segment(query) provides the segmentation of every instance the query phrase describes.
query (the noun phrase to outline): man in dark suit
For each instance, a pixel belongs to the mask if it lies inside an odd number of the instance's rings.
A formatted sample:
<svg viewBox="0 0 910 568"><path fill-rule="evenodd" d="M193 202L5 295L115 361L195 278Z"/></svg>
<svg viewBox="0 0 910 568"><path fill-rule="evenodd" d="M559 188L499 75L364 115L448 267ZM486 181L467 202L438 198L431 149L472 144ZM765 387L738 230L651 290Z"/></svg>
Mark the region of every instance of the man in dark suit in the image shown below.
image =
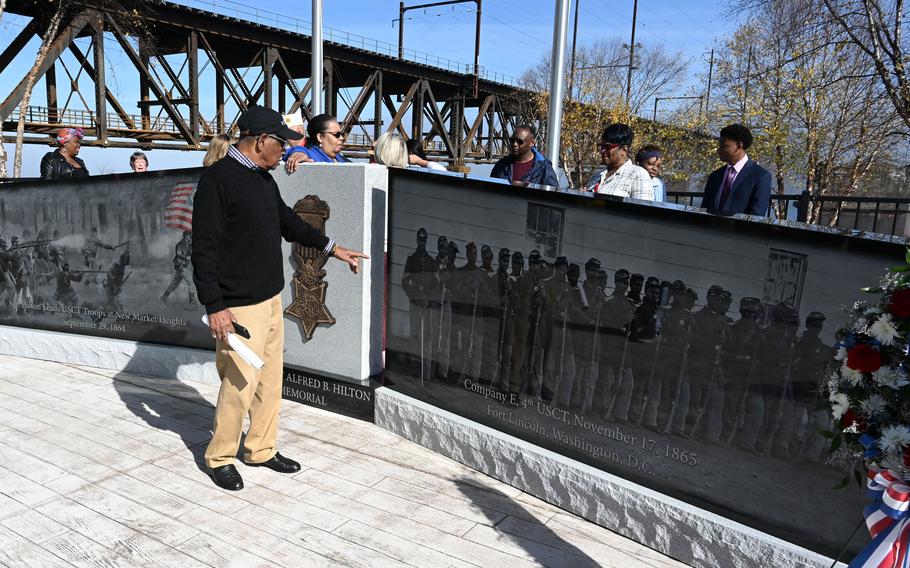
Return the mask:
<svg viewBox="0 0 910 568"><path fill-rule="evenodd" d="M740 213L763 216L767 216L769 209L772 179L770 172L748 157L746 151L751 145L753 138L749 129L743 125L733 124L721 129L717 155L726 165L712 172L707 179L702 207L714 213L729 215Z"/></svg>

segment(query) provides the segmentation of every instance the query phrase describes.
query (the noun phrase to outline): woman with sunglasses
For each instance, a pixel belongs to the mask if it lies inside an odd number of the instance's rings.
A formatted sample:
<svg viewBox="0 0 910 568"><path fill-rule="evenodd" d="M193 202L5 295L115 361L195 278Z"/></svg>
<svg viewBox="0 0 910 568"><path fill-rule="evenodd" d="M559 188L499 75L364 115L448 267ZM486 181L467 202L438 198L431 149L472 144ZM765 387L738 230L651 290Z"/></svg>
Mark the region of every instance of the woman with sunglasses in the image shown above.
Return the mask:
<svg viewBox="0 0 910 568"><path fill-rule="evenodd" d="M306 146L290 148L290 153L287 157L287 168L289 172L294 171L298 162L303 161L309 161L327 163L344 163L350 161L341 154L344 144L344 135L338 122L335 117L329 114L321 114L310 120L307 129L307 139ZM308 160L296 154L302 154L309 158Z"/></svg>
<svg viewBox="0 0 910 568"><path fill-rule="evenodd" d="M604 130L598 147L604 169L595 173L586 186L586 190L601 194L652 201L654 197L653 185L650 176L646 170L634 164L629 155L634 133L629 125L621 124L611 124Z"/></svg>
<svg viewBox="0 0 910 568"><path fill-rule="evenodd" d="M41 160L40 169L42 179L58 179L80 177L87 177L89 173L83 161L77 156L81 147L81 141L83 133L81 128L63 128L58 131L57 138L58 148L46 154Z"/></svg>

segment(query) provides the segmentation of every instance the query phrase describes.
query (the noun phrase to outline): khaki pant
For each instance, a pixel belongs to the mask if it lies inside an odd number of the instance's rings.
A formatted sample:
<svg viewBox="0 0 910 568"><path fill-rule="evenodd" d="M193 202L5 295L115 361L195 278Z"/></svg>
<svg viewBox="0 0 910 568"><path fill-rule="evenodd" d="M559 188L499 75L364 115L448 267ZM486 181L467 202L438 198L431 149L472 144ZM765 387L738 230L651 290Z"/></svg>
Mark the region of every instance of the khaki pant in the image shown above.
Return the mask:
<svg viewBox="0 0 910 568"><path fill-rule="evenodd" d="M276 453L277 424L282 392L284 322L280 294L255 305L230 308L237 322L249 329L251 340L242 339L266 364L258 371L249 365L225 342L216 342L216 365L222 382L217 402L212 439L204 453L207 467L214 468L234 463L240 443L244 418L248 413L250 420L250 426L244 441L244 462L260 463L271 459Z"/></svg>

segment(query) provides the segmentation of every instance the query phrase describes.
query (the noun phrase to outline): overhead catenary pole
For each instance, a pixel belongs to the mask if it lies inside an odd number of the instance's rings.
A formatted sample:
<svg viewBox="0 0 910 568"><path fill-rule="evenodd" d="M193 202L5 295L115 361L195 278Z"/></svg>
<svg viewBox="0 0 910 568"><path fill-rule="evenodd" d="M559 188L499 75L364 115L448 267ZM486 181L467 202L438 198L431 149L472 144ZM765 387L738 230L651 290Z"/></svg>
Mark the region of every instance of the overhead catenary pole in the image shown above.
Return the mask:
<svg viewBox="0 0 910 568"><path fill-rule="evenodd" d="M323 0L312 0L312 28L311 39L312 43L311 56L311 107L312 115L315 116L323 113L323 75L324 71L323 48Z"/></svg>
<svg viewBox="0 0 910 568"><path fill-rule="evenodd" d="M472 3L476 4L475 49L474 53L473 86L473 97L477 97L479 88L479 76L480 68L479 64L482 0L445 0L411 6L405 6L404 0L399 1L399 18L398 55L399 60L404 60L404 29L405 13L411 10L432 8L457 4Z"/></svg>
<svg viewBox="0 0 910 568"><path fill-rule="evenodd" d="M634 65L635 38L637 15L637 10L638 0L634 0L631 38L629 50L629 60L627 76L626 94L625 101L627 106L629 106L631 97L631 92L632 76Z"/></svg>
<svg viewBox="0 0 910 568"><path fill-rule="evenodd" d="M748 53L744 90L742 102L741 120L743 123L747 123L746 115L749 93L749 84L751 76L752 50L750 46Z"/></svg>
<svg viewBox="0 0 910 568"><path fill-rule="evenodd" d="M399 60L403 60L404 31L404 11L405 13L404 1L402 0L399 6L399 21L398 52L398 56Z"/></svg>
<svg viewBox="0 0 910 568"><path fill-rule="evenodd" d="M709 109L711 90L713 74L714 62L714 49L712 49L710 55L709 70L704 105L704 113L706 117L709 116Z"/></svg>
<svg viewBox="0 0 910 568"><path fill-rule="evenodd" d="M564 88L566 49L566 40L568 24L569 0L557 0L556 4L551 61L551 75L546 156L556 168L559 164L559 156Z"/></svg>
<svg viewBox="0 0 910 568"><path fill-rule="evenodd" d="M568 97L571 99L573 95L575 71L576 71L576 50L578 26L579 6L580 0L575 0L574 17L572 43L570 69L569 83L568 90Z"/></svg>

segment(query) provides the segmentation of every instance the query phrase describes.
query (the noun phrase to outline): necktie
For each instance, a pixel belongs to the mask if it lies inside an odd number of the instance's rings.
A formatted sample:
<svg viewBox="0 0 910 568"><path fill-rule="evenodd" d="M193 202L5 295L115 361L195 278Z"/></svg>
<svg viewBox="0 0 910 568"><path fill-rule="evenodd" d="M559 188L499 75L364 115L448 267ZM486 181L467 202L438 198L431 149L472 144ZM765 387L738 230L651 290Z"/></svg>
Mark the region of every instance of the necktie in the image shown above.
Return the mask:
<svg viewBox="0 0 910 568"><path fill-rule="evenodd" d="M736 172L734 166L730 165L727 169L722 186L718 205L718 209L722 209L724 206L730 194Z"/></svg>

